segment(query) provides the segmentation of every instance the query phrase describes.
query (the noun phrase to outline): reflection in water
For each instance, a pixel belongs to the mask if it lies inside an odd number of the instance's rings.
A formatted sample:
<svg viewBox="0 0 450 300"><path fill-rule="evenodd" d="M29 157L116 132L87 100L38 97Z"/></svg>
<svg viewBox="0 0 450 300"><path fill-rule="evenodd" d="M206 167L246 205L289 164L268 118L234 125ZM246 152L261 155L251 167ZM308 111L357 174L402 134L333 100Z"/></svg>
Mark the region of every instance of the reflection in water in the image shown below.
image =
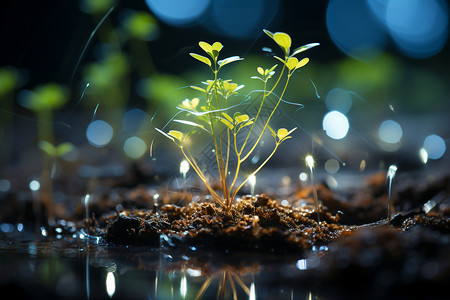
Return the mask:
<svg viewBox="0 0 450 300"><path fill-rule="evenodd" d="M242 280L236 272L225 270L225 271L208 277L196 295L195 299L202 299L206 291L214 279L219 278L219 284L217 290L217 299L223 299L227 293L227 288L231 289L231 292L233 296L233 299L238 299L238 291L235 285L239 285L243 291L247 294L248 298L254 300L256 299L256 295L254 282L252 282L249 289Z"/></svg>
<svg viewBox="0 0 450 300"><path fill-rule="evenodd" d="M115 277L113 272L108 272L106 278L106 289L107 293L110 298L114 295L116 288Z"/></svg>
<svg viewBox="0 0 450 300"><path fill-rule="evenodd" d="M280 299L307 299L307 286L299 287L293 279L313 264L310 258L303 260L305 265L299 269L300 256L284 257L259 254L236 254L212 253L196 250L189 253L162 248L130 247L107 245L78 232L74 238L72 233L59 239L52 239L51 229L47 229L48 233L47 238L39 234L40 240L9 243L6 248L4 242L0 248L0 270L4 275L13 263L17 273L8 275L11 282L18 282L20 286L26 286L26 292L30 291L38 298L57 298L66 297L80 299L126 298L131 299L270 299L276 297ZM314 251L310 255L317 256Z"/></svg>

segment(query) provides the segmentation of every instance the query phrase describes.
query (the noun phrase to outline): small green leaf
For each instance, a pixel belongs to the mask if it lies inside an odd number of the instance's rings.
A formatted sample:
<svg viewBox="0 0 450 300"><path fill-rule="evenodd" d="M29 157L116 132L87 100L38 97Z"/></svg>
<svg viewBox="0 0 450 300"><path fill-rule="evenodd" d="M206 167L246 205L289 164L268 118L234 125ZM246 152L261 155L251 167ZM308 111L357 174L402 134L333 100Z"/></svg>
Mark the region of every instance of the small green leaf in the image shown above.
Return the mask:
<svg viewBox="0 0 450 300"><path fill-rule="evenodd" d="M226 113L227 112L222 112L222 114L229 122L233 123L233 118Z"/></svg>
<svg viewBox="0 0 450 300"><path fill-rule="evenodd" d="M263 29L263 32L267 34L270 38L273 38L274 35L275 34L265 29Z"/></svg>
<svg viewBox="0 0 450 300"><path fill-rule="evenodd" d="M233 130L234 129L234 125L227 120L228 119L220 118L220 121L224 124L231 130Z"/></svg>
<svg viewBox="0 0 450 300"><path fill-rule="evenodd" d="M172 121L179 123L192 126L198 127L202 129L205 129L203 125L195 123L195 122L188 121L186 120L175 119Z"/></svg>
<svg viewBox="0 0 450 300"><path fill-rule="evenodd" d="M299 47L294 50L291 56L297 55L297 54L312 48L320 45L320 43L309 43L311 44L307 44Z"/></svg>
<svg viewBox="0 0 450 300"><path fill-rule="evenodd" d="M233 116L233 119L236 120L236 118L242 115L240 112L236 112Z"/></svg>
<svg viewBox="0 0 450 300"><path fill-rule="evenodd" d="M240 115L236 117L235 118L235 122L238 124L246 121L249 120L249 116L246 114L242 114L244 115Z"/></svg>
<svg viewBox="0 0 450 300"><path fill-rule="evenodd" d="M296 67L298 63L298 59L294 57L291 57L287 60L286 65L287 66L289 70L293 70L295 67L296 69Z"/></svg>
<svg viewBox="0 0 450 300"><path fill-rule="evenodd" d="M251 79L258 79L262 81L265 81L263 79L257 76L252 76Z"/></svg>
<svg viewBox="0 0 450 300"><path fill-rule="evenodd" d="M274 58L278 60L284 64L285 64L285 60L284 60L277 56L274 56Z"/></svg>
<svg viewBox="0 0 450 300"><path fill-rule="evenodd" d="M309 62L309 58L305 58L303 59L299 62L297 64L295 68L296 69L298 69L304 66Z"/></svg>
<svg viewBox="0 0 450 300"><path fill-rule="evenodd" d="M191 56L200 61L204 63L210 67L211 67L211 62L209 58L208 60L208 58L194 53L190 53Z"/></svg>
<svg viewBox="0 0 450 300"><path fill-rule="evenodd" d="M287 136L288 134L288 130L284 128L280 128L277 132L277 136L279 139L280 140L281 140Z"/></svg>
<svg viewBox="0 0 450 300"><path fill-rule="evenodd" d="M201 92L206 93L206 90L196 86L190 86L190 88L194 89Z"/></svg>
<svg viewBox="0 0 450 300"><path fill-rule="evenodd" d="M211 56L212 56L212 51L213 49L211 45L205 42L201 41L200 40L199 45L205 52Z"/></svg>
<svg viewBox="0 0 450 300"><path fill-rule="evenodd" d="M287 57L288 54L289 56L289 50L291 46L292 41L289 35L285 33L281 32L276 32L273 36L273 38L278 45L283 49Z"/></svg>
<svg viewBox="0 0 450 300"><path fill-rule="evenodd" d="M274 130L273 130L268 124L267 127L270 131L273 137L276 138L276 134Z"/></svg>
<svg viewBox="0 0 450 300"><path fill-rule="evenodd" d="M215 42L211 47L213 51L215 51L220 52L223 47L223 45L219 42Z"/></svg>
<svg viewBox="0 0 450 300"><path fill-rule="evenodd" d="M174 138L171 136L167 134L161 130L157 128L154 129L156 130L160 133L164 135L164 136L168 138L174 142Z"/></svg>
<svg viewBox="0 0 450 300"><path fill-rule="evenodd" d="M257 70L259 74L264 76L265 75L264 71L262 67L258 67Z"/></svg>
<svg viewBox="0 0 450 300"><path fill-rule="evenodd" d="M184 141L185 139L185 141L189 139L189 137L195 133L196 133L196 130L194 130L190 132L185 136Z"/></svg>
<svg viewBox="0 0 450 300"><path fill-rule="evenodd" d="M226 65L233 62L242 60L244 59L238 56L231 56L233 57L229 57L225 59L218 61L219 66L222 67L225 65Z"/></svg>
<svg viewBox="0 0 450 300"><path fill-rule="evenodd" d="M44 140L40 140L38 143L38 147L44 152L48 155L52 157L56 157L57 155L56 147L49 142Z"/></svg>
<svg viewBox="0 0 450 300"><path fill-rule="evenodd" d="M191 100L187 99L183 100L179 107L184 109L187 110L192 111L196 111L196 107L197 107L199 103L199 99L198 98L194 98Z"/></svg>
<svg viewBox="0 0 450 300"><path fill-rule="evenodd" d="M273 67L268 70L266 70L267 74L266 75L270 73L275 70L275 68L279 65L275 64Z"/></svg>
<svg viewBox="0 0 450 300"><path fill-rule="evenodd" d="M72 151L75 148L74 145L68 142L67 142L59 144L56 148L56 155L59 157L63 156L68 153Z"/></svg>
<svg viewBox="0 0 450 300"><path fill-rule="evenodd" d="M252 120L250 120L248 121L241 126L241 128L248 126L254 123L254 121Z"/></svg>
<svg viewBox="0 0 450 300"><path fill-rule="evenodd" d="M287 129L283 128L279 129L277 133L277 135L279 139L279 143L288 139L292 138L292 137L288 135L290 134L298 128L296 127L287 132Z"/></svg>
<svg viewBox="0 0 450 300"><path fill-rule="evenodd" d="M175 130L171 130L168 132L168 136L169 135L175 138L181 142L183 139L183 133L179 131Z"/></svg>

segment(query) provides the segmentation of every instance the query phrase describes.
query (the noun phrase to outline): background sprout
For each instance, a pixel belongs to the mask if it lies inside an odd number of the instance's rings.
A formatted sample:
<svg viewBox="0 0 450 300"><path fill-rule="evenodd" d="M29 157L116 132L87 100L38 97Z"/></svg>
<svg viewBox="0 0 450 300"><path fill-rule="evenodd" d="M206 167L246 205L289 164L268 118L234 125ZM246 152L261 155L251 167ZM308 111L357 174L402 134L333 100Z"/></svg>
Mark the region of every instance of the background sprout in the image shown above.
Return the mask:
<svg viewBox="0 0 450 300"><path fill-rule="evenodd" d="M45 187L47 194L43 195L44 203L47 207L48 219L49 224L52 224L55 220L55 211L54 207L52 193L53 195L53 185L52 181L54 177L56 170L56 161L61 157L71 152L74 148L73 144L67 142L59 144L58 146L55 146L49 142L44 140L38 142L38 147L53 161L51 170L49 174L51 178L41 178L41 182L45 183ZM48 174L46 171L45 174Z"/></svg>
<svg viewBox="0 0 450 300"><path fill-rule="evenodd" d="M127 32L130 37L141 40L146 41L151 40L155 34L158 28L156 21L153 16L148 13L143 11L133 12L128 16L126 18L124 22L124 28Z"/></svg>
<svg viewBox="0 0 450 300"><path fill-rule="evenodd" d="M58 148L53 146L54 140L53 125L53 110L60 108L67 102L68 94L67 90L63 87L53 83L39 86L32 91L26 94L21 104L35 113L37 118L39 147L47 154L43 156L43 166L41 176L40 200L48 210L48 220L51 224L54 220L54 212L52 196L52 175L54 168L54 158L60 154L64 155L70 146L63 144Z"/></svg>

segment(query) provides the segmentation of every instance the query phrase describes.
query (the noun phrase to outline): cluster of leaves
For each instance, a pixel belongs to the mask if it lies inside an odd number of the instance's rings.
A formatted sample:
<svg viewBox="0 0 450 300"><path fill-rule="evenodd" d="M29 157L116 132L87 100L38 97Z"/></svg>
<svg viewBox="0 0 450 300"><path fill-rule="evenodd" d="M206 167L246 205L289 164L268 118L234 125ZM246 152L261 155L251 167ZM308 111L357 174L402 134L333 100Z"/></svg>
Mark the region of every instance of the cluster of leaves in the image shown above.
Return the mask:
<svg viewBox="0 0 450 300"><path fill-rule="evenodd" d="M291 38L288 34L280 32L273 33L264 29L267 35L274 40L284 53L284 58L274 57L282 63L282 68L275 83L269 88L268 84L275 74L278 64L266 69L257 66L258 76L251 77L262 81L264 85L258 111L254 117L239 112L229 113L235 106L229 106L229 98L237 94L244 86L218 77L219 71L226 65L244 59L238 56L232 56L219 61L219 54L223 47L219 41L211 44L201 41L199 45L206 55L190 54L195 59L208 66L214 75L213 79L202 82L203 86L191 86L191 88L201 93L202 97L184 100L177 108L186 114L186 119L173 119L174 122L194 128L187 133L176 130L166 131L155 129L179 146L182 153L208 189L216 203L229 210L238 192L252 175L256 174L269 160L274 154L281 143L291 138L291 134L296 128L291 129L281 128L276 131L270 127L269 123L282 99L293 73L304 66L310 61L307 57L299 60L294 56L320 44L316 43L309 44L296 48L291 52ZM218 172L222 187L222 195L218 194L212 187L188 146L188 139L198 131L205 132L211 137L214 144ZM238 185L237 180L242 165L255 150L267 128L271 133L275 143L273 151L268 156L251 174ZM258 131L254 125L260 118L261 110L267 97L272 94L276 87L280 85L281 80L286 71L287 77L276 105L272 107L269 117L263 123L262 129ZM236 156L236 164L232 179L227 176L232 173L229 169L231 154ZM244 142L237 144L239 134L245 136ZM257 138L251 142L249 138L253 133Z"/></svg>

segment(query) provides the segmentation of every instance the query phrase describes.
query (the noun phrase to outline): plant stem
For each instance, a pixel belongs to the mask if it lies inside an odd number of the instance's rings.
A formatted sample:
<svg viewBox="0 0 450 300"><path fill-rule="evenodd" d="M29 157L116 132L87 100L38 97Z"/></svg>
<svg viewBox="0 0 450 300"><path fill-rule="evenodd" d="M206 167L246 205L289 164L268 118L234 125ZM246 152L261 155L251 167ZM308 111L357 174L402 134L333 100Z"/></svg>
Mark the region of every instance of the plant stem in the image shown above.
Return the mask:
<svg viewBox="0 0 450 300"><path fill-rule="evenodd" d="M273 115L281 101L287 88L289 82L290 76L289 74L288 76L285 85L278 101L276 105L269 116L257 140L254 145L251 149L242 159L242 161L245 161L250 155L254 150L259 143L259 142L269 123Z"/></svg>
<svg viewBox="0 0 450 300"><path fill-rule="evenodd" d="M252 125L248 134L243 144L239 153L239 154L243 154L242 153L251 133L252 133L254 125L256 124L256 120L257 120L259 116L264 102L268 95L270 95L275 89L278 85L281 79L284 72L285 66L284 64L281 72L276 82L268 93L264 92L266 91L266 87L267 81L265 81L264 86L263 94L263 98L261 101L261 103L258 111L253 124ZM252 153L258 143L256 143L246 156L247 157ZM266 125L260 134L260 138L262 136L265 130ZM281 96L280 99L282 98Z"/></svg>
<svg viewBox="0 0 450 300"><path fill-rule="evenodd" d="M237 165L234 178L230 187L230 192L234 186L238 176L240 170L240 166L248 157L254 150L258 144L267 126L270 119L282 98L287 86L289 80L289 76L284 88L283 93L281 97L269 118L266 123L262 131L259 136L257 141L252 148L242 160L241 156L246 144L259 116L264 102L267 96L271 94L279 83L281 79L285 68L284 64L281 72L276 82L272 88L268 93L265 92L266 88L267 81L265 81L264 87L263 98L254 121L244 142L242 146L240 151L238 151L236 143L236 135L234 136L235 144L235 149L237 157ZM234 199L234 195L232 198Z"/></svg>
<svg viewBox="0 0 450 300"><path fill-rule="evenodd" d="M221 206L225 208L227 208L226 207L222 200L212 188L208 182L202 171L201 171L192 155L189 150L190 149L186 148L188 153L184 152L184 147L180 147L181 150L186 159L200 178L205 185L208 190L211 194L216 202Z"/></svg>
<svg viewBox="0 0 450 300"><path fill-rule="evenodd" d="M259 172L262 167L269 161L276 151L278 147L280 144L280 142L277 142L273 151L272 152L260 166L249 176L244 180L241 184L233 193L233 199L235 198L238 192L248 180L249 180L250 176L254 175L258 172Z"/></svg>

